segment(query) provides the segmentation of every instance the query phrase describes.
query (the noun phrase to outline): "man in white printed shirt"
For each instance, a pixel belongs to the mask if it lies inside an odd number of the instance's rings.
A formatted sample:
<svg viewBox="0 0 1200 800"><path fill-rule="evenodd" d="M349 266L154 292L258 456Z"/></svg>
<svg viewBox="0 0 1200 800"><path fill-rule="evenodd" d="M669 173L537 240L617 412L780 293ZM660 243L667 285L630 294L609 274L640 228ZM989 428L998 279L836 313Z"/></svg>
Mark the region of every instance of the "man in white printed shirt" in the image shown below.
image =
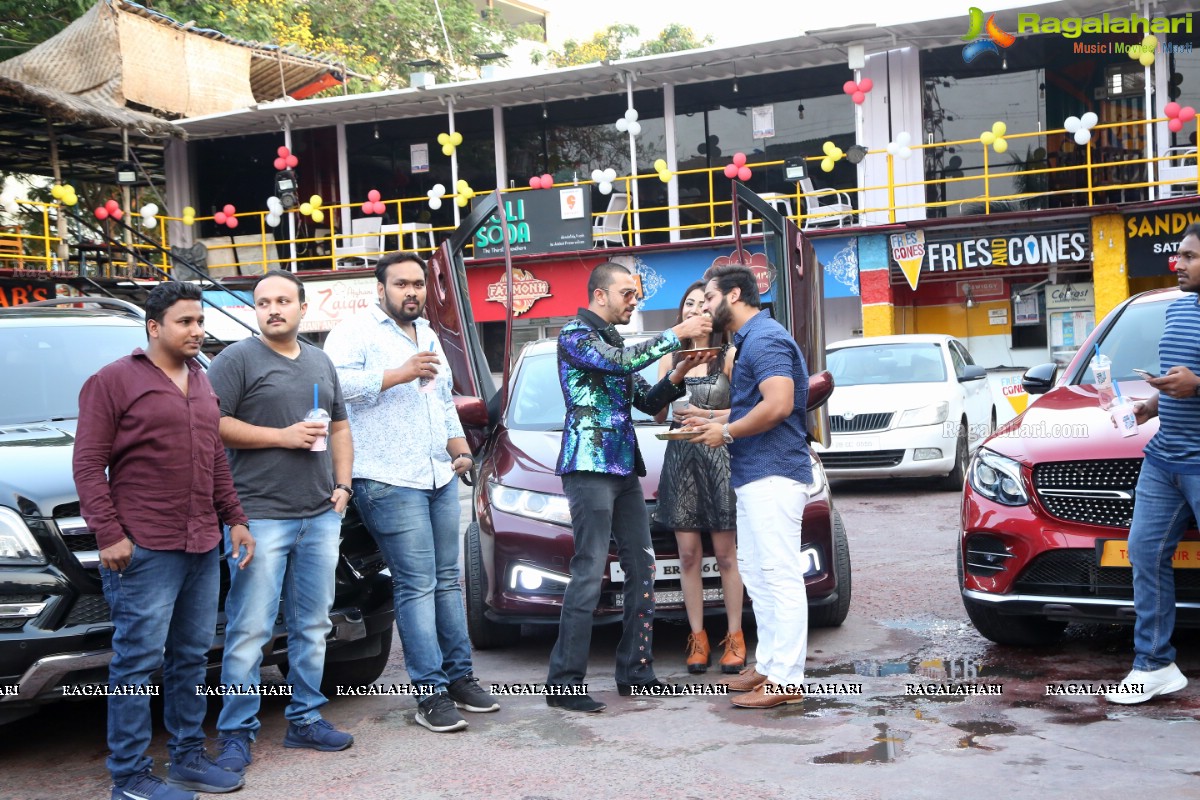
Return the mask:
<svg viewBox="0 0 1200 800"><path fill-rule="evenodd" d="M411 252L385 254L375 266L379 304L333 328L324 347L335 366L347 405L356 453L353 475L354 502L368 530L378 543L392 574L397 625L411 682L421 694L415 721L434 732L456 731L468 727L458 709L474 712L498 711L499 704L474 678L459 576L459 506L456 478L469 470L474 463L451 397L452 375L443 361L441 346L422 314L427 297L425 261Z"/></svg>

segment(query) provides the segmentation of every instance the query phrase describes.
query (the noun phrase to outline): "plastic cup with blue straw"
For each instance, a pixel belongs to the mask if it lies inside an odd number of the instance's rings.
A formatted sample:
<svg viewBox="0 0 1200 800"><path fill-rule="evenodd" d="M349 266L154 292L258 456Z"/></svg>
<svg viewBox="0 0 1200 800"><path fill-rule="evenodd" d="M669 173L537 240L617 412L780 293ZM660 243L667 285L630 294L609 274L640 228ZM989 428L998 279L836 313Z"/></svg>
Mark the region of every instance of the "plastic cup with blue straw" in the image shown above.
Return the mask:
<svg viewBox="0 0 1200 800"><path fill-rule="evenodd" d="M1112 378L1112 365L1110 359L1100 353L1098 344L1094 344L1094 355L1091 360L1094 384L1097 391L1100 407L1104 409L1112 408L1114 395L1114 384Z"/></svg>
<svg viewBox="0 0 1200 800"><path fill-rule="evenodd" d="M319 383L313 383L313 407L305 417L305 421L312 421L321 422L324 426L324 432L316 438L310 447L310 451L325 451L327 448L327 439L330 417L328 413L324 409L320 407L320 400Z"/></svg>

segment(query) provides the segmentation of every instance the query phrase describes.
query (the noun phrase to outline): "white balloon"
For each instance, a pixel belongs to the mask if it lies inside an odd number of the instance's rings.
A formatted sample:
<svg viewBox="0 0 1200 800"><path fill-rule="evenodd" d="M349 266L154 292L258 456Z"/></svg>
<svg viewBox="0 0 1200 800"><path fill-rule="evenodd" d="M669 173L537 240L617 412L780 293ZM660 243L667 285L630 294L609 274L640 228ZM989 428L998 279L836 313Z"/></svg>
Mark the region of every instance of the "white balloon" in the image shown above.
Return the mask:
<svg viewBox="0 0 1200 800"><path fill-rule="evenodd" d="M428 201L429 206L432 210L436 210L440 209L442 205L442 201L440 196L435 196L430 198L429 203Z"/></svg>
<svg viewBox="0 0 1200 800"><path fill-rule="evenodd" d="M1093 112L1086 112L1081 119L1081 123L1084 127L1091 128L1095 126L1098 122L1098 116Z"/></svg>
<svg viewBox="0 0 1200 800"><path fill-rule="evenodd" d="M907 146L899 148L898 157L902 159L907 159L911 157L912 153L912 148Z"/></svg>
<svg viewBox="0 0 1200 800"><path fill-rule="evenodd" d="M618 131L625 132L629 130L630 124L628 120L623 117L617 120L615 124Z"/></svg>
<svg viewBox="0 0 1200 800"><path fill-rule="evenodd" d="M598 184L598 189L602 195L606 195L610 194L613 190L612 182L605 181Z"/></svg>
<svg viewBox="0 0 1200 800"><path fill-rule="evenodd" d="M902 132L897 136L896 143L902 147L908 146L911 142L911 135L907 132Z"/></svg>
<svg viewBox="0 0 1200 800"><path fill-rule="evenodd" d="M634 121L629 123L628 128L629 133L634 136L640 135L641 130L641 126L639 122Z"/></svg>
<svg viewBox="0 0 1200 800"><path fill-rule="evenodd" d="M140 213L144 216L154 217L158 214L159 210L158 206L153 203L148 203L141 207Z"/></svg>
<svg viewBox="0 0 1200 800"><path fill-rule="evenodd" d="M158 222L156 218L152 216L143 217L142 223L144 228L148 229L152 229L156 227Z"/></svg>
<svg viewBox="0 0 1200 800"><path fill-rule="evenodd" d="M604 182L612 183L616 180L617 174L615 169L611 168L608 168L603 171L603 178Z"/></svg>
<svg viewBox="0 0 1200 800"><path fill-rule="evenodd" d="M637 110L633 108L630 108L625 111L624 118L632 123L638 120L639 116Z"/></svg>
<svg viewBox="0 0 1200 800"><path fill-rule="evenodd" d="M1091 131L1085 128L1082 128L1074 133L1074 141L1080 145L1085 145L1091 140Z"/></svg>
<svg viewBox="0 0 1200 800"><path fill-rule="evenodd" d="M446 193L446 187L440 183L436 183L430 191L430 196L437 198L443 197Z"/></svg>
<svg viewBox="0 0 1200 800"><path fill-rule="evenodd" d="M266 216L266 221L267 225L271 227L275 227L279 225L282 219L277 215L272 213Z"/></svg>
<svg viewBox="0 0 1200 800"><path fill-rule="evenodd" d="M599 169L594 169L591 174L591 178L593 182L598 183L602 182L604 179L604 172Z"/></svg>
<svg viewBox="0 0 1200 800"><path fill-rule="evenodd" d="M891 142L887 145L886 149L888 153L894 156L898 154L900 147L896 142Z"/></svg>
<svg viewBox="0 0 1200 800"><path fill-rule="evenodd" d="M1080 129L1082 123L1078 117L1070 116L1064 121L1064 127L1067 132L1073 133Z"/></svg>

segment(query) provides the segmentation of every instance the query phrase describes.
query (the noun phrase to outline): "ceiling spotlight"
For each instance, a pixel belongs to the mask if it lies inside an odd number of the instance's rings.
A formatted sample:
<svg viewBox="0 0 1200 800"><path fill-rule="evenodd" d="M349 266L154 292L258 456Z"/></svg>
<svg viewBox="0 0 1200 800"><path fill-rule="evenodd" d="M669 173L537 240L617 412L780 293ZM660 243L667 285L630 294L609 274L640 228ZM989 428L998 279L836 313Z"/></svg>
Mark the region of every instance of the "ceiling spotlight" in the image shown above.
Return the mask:
<svg viewBox="0 0 1200 800"><path fill-rule="evenodd" d="M544 102L542 105L541 114L543 119L548 119L548 111L547 107Z"/></svg>
<svg viewBox="0 0 1200 800"><path fill-rule="evenodd" d="M377 142L380 138L380 133L377 122L373 127L373 137Z"/></svg>

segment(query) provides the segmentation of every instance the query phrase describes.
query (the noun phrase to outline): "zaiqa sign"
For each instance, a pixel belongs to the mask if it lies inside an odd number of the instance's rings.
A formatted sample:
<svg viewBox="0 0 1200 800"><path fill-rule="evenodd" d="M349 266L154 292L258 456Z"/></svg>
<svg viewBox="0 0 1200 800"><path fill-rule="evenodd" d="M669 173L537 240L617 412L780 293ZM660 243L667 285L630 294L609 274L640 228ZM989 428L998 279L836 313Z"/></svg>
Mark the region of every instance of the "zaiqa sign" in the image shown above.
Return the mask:
<svg viewBox="0 0 1200 800"><path fill-rule="evenodd" d="M345 280L310 281L305 283L308 308L300 327L300 332L319 332L332 330L335 325L378 302L377 281L373 278L358 278Z"/></svg>
<svg viewBox="0 0 1200 800"><path fill-rule="evenodd" d="M519 316L529 311L537 300L552 296L549 282L538 278L529 271L523 269L513 268L513 292L514 300L512 305L514 316ZM487 301L494 302L507 306L507 280L503 277L498 281L487 285Z"/></svg>
<svg viewBox="0 0 1200 800"><path fill-rule="evenodd" d="M1175 256L1184 231L1189 224L1200 222L1200 210L1192 208L1183 210L1125 214L1126 256L1128 275L1132 277L1142 277L1168 275L1175 270Z"/></svg>

